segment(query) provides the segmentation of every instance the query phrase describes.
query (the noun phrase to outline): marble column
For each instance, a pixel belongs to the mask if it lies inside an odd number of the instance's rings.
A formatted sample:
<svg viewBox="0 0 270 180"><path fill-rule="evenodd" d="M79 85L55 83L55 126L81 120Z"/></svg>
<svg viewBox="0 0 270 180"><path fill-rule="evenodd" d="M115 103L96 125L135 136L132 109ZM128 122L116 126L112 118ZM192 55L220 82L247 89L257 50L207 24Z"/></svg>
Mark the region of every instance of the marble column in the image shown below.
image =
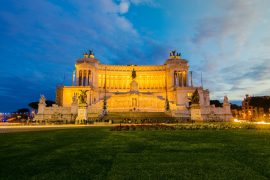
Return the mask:
<svg viewBox="0 0 270 180"><path fill-rule="evenodd" d="M181 88L182 86L183 88L185 83L184 82L184 74L185 76L184 72L181 72L182 84Z"/></svg>

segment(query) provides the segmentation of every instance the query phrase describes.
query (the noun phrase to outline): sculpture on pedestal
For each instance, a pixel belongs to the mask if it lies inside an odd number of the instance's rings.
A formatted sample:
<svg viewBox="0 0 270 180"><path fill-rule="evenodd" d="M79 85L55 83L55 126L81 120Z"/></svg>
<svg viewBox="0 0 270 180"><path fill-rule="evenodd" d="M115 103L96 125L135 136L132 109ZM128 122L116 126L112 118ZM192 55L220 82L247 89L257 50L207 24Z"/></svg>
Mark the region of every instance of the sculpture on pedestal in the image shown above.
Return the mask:
<svg viewBox="0 0 270 180"><path fill-rule="evenodd" d="M199 94L198 89L196 89L193 94L191 98L191 109L190 107L191 113L191 120L194 121L202 121L202 116L200 106L200 98Z"/></svg>
<svg viewBox="0 0 270 180"><path fill-rule="evenodd" d="M94 54L92 48L90 51L89 49L88 58L94 58Z"/></svg>
<svg viewBox="0 0 270 180"><path fill-rule="evenodd" d="M87 53L86 51L83 55L84 55L84 58L89 58L94 59L95 58L94 55L93 51L91 48L90 51L89 49Z"/></svg>
<svg viewBox="0 0 270 180"><path fill-rule="evenodd" d="M225 94L223 104L225 105L229 104L228 98Z"/></svg>
<svg viewBox="0 0 270 180"><path fill-rule="evenodd" d="M88 119L88 115L87 111L88 107L87 102L87 94L85 94L89 91L87 90L80 90L79 93L80 91L78 98L79 102L78 111L78 115L76 119L76 124L84 124L86 123Z"/></svg>
<svg viewBox="0 0 270 180"><path fill-rule="evenodd" d="M191 100L191 104L199 104L200 99L198 91L198 89L196 89L194 93L192 95Z"/></svg>
<svg viewBox="0 0 270 180"><path fill-rule="evenodd" d="M177 53L177 52L178 51L174 50L170 52L170 58L176 59L180 59L181 55L181 53Z"/></svg>
<svg viewBox="0 0 270 180"><path fill-rule="evenodd" d="M39 104L45 104L46 106L46 99L44 95L41 95L39 102Z"/></svg>
<svg viewBox="0 0 270 180"><path fill-rule="evenodd" d="M80 104L87 104L87 94L85 94L89 91L87 90L80 90L80 93L78 97L79 103Z"/></svg>
<svg viewBox="0 0 270 180"><path fill-rule="evenodd" d="M44 95L41 95L38 106L38 113L43 114L46 107L46 99Z"/></svg>
<svg viewBox="0 0 270 180"><path fill-rule="evenodd" d="M135 93L139 91L138 86L138 84L136 80L136 73L135 69L133 69L132 74L132 80L130 84L130 91L131 93Z"/></svg>
<svg viewBox="0 0 270 180"><path fill-rule="evenodd" d="M230 104L227 96L225 94L223 102L224 116L225 120L228 121L232 118L231 109L230 108Z"/></svg>
<svg viewBox="0 0 270 180"><path fill-rule="evenodd" d="M134 68L133 67L132 75L132 79L135 79L136 77L136 72Z"/></svg>

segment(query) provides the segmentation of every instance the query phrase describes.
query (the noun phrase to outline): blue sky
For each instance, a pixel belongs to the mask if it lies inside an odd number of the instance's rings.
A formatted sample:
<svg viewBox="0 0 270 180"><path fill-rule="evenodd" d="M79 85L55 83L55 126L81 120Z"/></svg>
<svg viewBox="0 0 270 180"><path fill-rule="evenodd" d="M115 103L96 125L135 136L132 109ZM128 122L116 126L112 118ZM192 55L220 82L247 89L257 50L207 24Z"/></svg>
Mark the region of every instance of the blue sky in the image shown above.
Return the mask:
<svg viewBox="0 0 270 180"><path fill-rule="evenodd" d="M241 100L245 94L256 95L270 95L270 89L270 7L270 0L192 0L188 1L174 0L161 0L157 1L147 0L31 0L0 0L0 57L1 61L0 76L0 112L13 111L19 108L26 107L28 103L39 99L40 94L44 94L49 99L54 100L56 85L61 84L70 85L72 73L76 59L82 56L83 52L90 48L94 50L96 56L102 63L117 64L163 64L167 57L170 50L176 49L182 53L182 57L189 60L191 69L194 73L194 82L200 86L200 73L203 72L203 81L204 87L210 90L212 99L220 99L227 94L230 100Z"/></svg>

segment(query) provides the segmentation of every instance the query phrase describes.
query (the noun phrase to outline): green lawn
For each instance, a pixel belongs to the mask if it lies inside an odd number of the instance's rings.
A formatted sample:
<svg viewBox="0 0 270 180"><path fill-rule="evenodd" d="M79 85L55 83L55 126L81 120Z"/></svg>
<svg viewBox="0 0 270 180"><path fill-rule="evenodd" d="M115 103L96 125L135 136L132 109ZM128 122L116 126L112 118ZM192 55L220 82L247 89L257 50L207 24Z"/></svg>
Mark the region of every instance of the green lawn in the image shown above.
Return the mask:
<svg viewBox="0 0 270 180"><path fill-rule="evenodd" d="M6 134L0 134L0 175L1 179L15 179L19 180L24 179L270 179L270 130L187 130L165 131L145 131L113 132L106 128L84 128L80 129L73 129L33 132L14 133Z"/></svg>

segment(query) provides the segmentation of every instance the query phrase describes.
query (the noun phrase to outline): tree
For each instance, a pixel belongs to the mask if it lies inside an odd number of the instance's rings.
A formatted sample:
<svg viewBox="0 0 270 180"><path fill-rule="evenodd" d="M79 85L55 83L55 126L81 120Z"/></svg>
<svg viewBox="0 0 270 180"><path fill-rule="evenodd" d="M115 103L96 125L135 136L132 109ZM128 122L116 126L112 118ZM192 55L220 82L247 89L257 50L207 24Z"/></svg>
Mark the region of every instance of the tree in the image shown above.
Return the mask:
<svg viewBox="0 0 270 180"><path fill-rule="evenodd" d="M20 113L29 113L30 112L28 108L22 108L20 109L19 109L15 112Z"/></svg>
<svg viewBox="0 0 270 180"><path fill-rule="evenodd" d="M18 109L15 113L17 113L19 116L14 115L16 116L16 120L17 118L20 119L28 119L28 117L30 110L27 108L20 108L22 109Z"/></svg>
<svg viewBox="0 0 270 180"><path fill-rule="evenodd" d="M32 102L28 104L28 106L35 110L38 110L38 103L40 102Z"/></svg>
<svg viewBox="0 0 270 180"><path fill-rule="evenodd" d="M231 104L231 110L241 110L242 108L243 107L236 104Z"/></svg>
<svg viewBox="0 0 270 180"><path fill-rule="evenodd" d="M270 103L270 97L268 96L259 96L257 97L252 97L250 100L249 105L258 108L256 109L262 108L264 109L264 113L269 113Z"/></svg>
<svg viewBox="0 0 270 180"><path fill-rule="evenodd" d="M39 102L32 102L28 104L28 106L35 110L38 110L38 106ZM55 101L48 100L44 101L46 102L46 107L51 107L54 103L55 105Z"/></svg>
<svg viewBox="0 0 270 180"><path fill-rule="evenodd" d="M54 103L55 105L55 101L48 100L44 101L46 102L46 107L51 107Z"/></svg>
<svg viewBox="0 0 270 180"><path fill-rule="evenodd" d="M221 104L219 100L210 100L210 105L215 105L215 107L222 107L222 102Z"/></svg>

